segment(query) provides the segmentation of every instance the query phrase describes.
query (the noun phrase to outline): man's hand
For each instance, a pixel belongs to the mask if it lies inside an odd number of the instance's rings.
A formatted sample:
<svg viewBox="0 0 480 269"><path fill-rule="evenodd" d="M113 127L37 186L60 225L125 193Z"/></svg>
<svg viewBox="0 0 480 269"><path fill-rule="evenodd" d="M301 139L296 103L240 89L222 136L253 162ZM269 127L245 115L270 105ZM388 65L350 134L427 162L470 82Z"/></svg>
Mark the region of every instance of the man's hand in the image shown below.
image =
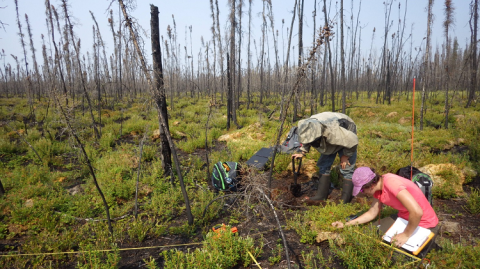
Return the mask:
<svg viewBox="0 0 480 269"><path fill-rule="evenodd" d="M303 158L304 156L304 154L302 153L296 153L298 154L293 154L292 157L292 159Z"/></svg>
<svg viewBox="0 0 480 269"><path fill-rule="evenodd" d="M350 164L348 160L349 157L344 155L340 158L341 168L344 169L345 169L347 165L351 165Z"/></svg>
<svg viewBox="0 0 480 269"><path fill-rule="evenodd" d="M332 226L336 228L343 228L344 226L345 225L341 222L339 221L335 221L337 222L332 223Z"/></svg>
<svg viewBox="0 0 480 269"><path fill-rule="evenodd" d="M397 247L401 247L402 246L408 241L409 237L405 233L401 233L399 234L398 234L393 237L392 236L392 241Z"/></svg>

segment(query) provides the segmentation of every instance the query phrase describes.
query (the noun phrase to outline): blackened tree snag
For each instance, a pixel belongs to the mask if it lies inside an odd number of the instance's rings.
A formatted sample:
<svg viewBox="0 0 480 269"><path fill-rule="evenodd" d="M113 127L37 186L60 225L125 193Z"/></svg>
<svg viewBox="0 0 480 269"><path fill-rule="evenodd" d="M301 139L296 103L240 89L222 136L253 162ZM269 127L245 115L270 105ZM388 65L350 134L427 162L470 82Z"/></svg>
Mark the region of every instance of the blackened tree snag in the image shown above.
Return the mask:
<svg viewBox="0 0 480 269"><path fill-rule="evenodd" d="M1 181L0 182L0 197L1 197L5 194L5 190Z"/></svg>
<svg viewBox="0 0 480 269"><path fill-rule="evenodd" d="M158 113L161 113L163 118L165 119L166 129L160 128L161 147L162 155L162 167L165 175L171 175L172 164L171 157L171 153L166 136L166 132L169 132L168 116L167 109L165 87L164 88L163 70L160 43L158 7L151 5L151 34L153 65L154 75L153 73L154 83L154 100L158 108ZM160 127L162 123L159 121Z"/></svg>
<svg viewBox="0 0 480 269"><path fill-rule="evenodd" d="M175 150L174 145L169 132L166 120L160 112L160 109L157 105L157 110L159 117L160 126L159 127L160 129L164 129L168 144L173 155L174 160L180 184L183 197L185 201L186 211L188 221L189 225L193 225L194 220L185 186L184 184L179 162L178 157ZM148 72L144 56L138 44L130 17L128 15L123 0L118 0L133 42L138 56L141 64L141 68L145 76L150 87L151 94L154 96L157 94L154 88L150 73ZM151 13L157 14L157 22L158 20L158 8L152 5L151 8ZM153 10L157 10L154 13Z"/></svg>
<svg viewBox="0 0 480 269"><path fill-rule="evenodd" d="M420 130L423 130L423 123L425 99L425 87L429 80L429 74L430 66L429 59L430 53L431 31L432 21L433 23L433 17L432 8L434 0L429 0L428 6L427 33L426 42L426 46L424 60L424 74L425 72L422 90L422 99L420 115Z"/></svg>
<svg viewBox="0 0 480 269"><path fill-rule="evenodd" d="M328 49L328 56L329 68L331 79L330 84L331 82L331 99L332 107L331 111L335 111L335 75L333 71L332 60L330 44L330 37L329 37L325 39L326 45ZM326 0L324 0L324 5L323 9L324 15L325 25L323 30L329 32L330 30L329 28L326 4Z"/></svg>
<svg viewBox="0 0 480 269"><path fill-rule="evenodd" d="M227 60L227 77L228 85L227 104L227 130L230 129L231 114L232 106L232 98L231 89L233 82L232 84L231 78L231 74L230 63L231 65L229 53L226 54Z"/></svg>
<svg viewBox="0 0 480 269"><path fill-rule="evenodd" d="M453 4L451 0L445 0L445 10L444 8L445 16L444 26L446 53L445 70L446 74L445 91L445 118L444 129L448 129L449 104L448 102L449 92L449 86L450 76L449 63L448 63L450 55L449 34L450 27L453 23L453 13L454 9Z"/></svg>
<svg viewBox="0 0 480 269"><path fill-rule="evenodd" d="M473 17L473 26L470 19L471 39L471 75L470 86L467 103L465 107L468 108L471 104L475 97L475 93L477 86L477 73L478 69L477 48L477 42L478 20L478 0L473 0L471 6L471 20Z"/></svg>

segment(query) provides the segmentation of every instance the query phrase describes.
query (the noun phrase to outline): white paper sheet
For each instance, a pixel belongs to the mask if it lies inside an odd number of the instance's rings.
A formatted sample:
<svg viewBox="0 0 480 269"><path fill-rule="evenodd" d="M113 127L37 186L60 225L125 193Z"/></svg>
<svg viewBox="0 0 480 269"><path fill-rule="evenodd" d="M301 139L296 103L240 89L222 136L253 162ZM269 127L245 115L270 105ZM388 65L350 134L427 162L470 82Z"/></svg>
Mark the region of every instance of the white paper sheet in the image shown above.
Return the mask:
<svg viewBox="0 0 480 269"><path fill-rule="evenodd" d="M409 251L414 252L424 244L431 232L431 230L418 226L412 235L402 247L403 248ZM408 221L402 218L398 217L392 227L387 231L383 237L383 240L390 242L392 237L403 232L408 224Z"/></svg>

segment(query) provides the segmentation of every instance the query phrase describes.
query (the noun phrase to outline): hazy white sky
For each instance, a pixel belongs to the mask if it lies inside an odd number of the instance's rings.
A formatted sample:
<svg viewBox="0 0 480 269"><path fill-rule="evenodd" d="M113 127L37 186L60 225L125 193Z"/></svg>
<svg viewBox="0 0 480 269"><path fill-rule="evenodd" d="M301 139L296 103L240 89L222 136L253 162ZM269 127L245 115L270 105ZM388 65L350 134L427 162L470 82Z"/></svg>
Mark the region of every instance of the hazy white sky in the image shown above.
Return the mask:
<svg viewBox="0 0 480 269"><path fill-rule="evenodd" d="M166 36L166 29L169 24L173 27L172 15L174 15L177 27L178 41L182 47L186 44L185 38L188 27L192 25L193 54L196 61L200 47L200 40L202 35L206 43L212 38L211 27L212 21L209 0L137 0L135 9L131 14L149 35L150 3L159 7L160 29L162 35ZM109 15L108 10L111 0L69 0L70 10L76 24L74 30L76 34L82 41L82 52L92 51L92 31L93 21L89 12L93 12L99 25L102 36L108 50L112 51L113 39L109 28L108 19ZM394 0L390 20L393 24L390 34L396 31L399 19L403 20L406 5L406 37L412 32L412 47L425 46L422 41L426 34L426 25L427 19L426 12L427 0ZM362 30L362 49L369 49L372 42L372 29L376 27L376 32L372 47L381 49L385 20L385 11L384 0L362 0L359 19ZM0 65L4 62L13 62L12 54L23 60L23 53L19 41L14 0L0 0L0 19L5 25L5 29L0 29L0 50L4 50L5 57L0 59ZM41 63L41 34L48 36L45 19L45 0L18 0L20 18L24 34L27 35L25 18L25 14L28 15L37 52L37 59ZM290 27L294 0L272 0L275 29L279 31L279 58L283 58L283 48L287 46L287 27ZM469 25L469 8L470 0L453 0L455 23L450 34L457 37L461 47L465 47L469 39L470 34ZM444 30L442 24L444 17L443 7L444 1L436 0L434 4L435 21L433 27L433 36L432 43L433 49L444 41ZM255 59L259 49L255 50L253 46L253 38L259 47L261 32L261 23L262 1L252 0L252 55ZM314 0L305 0L304 46L310 46L313 32L313 22L312 13L314 5ZM344 0L345 23L349 27L351 14L356 21L360 0ZM228 0L218 0L220 11L220 24L223 36L227 31ZM248 1L246 0L243 8L242 29L244 33L242 50L246 51L248 24ZM324 23L324 17L322 12L323 0L317 0L317 28ZM327 7L331 2L330 11L330 17L338 16L336 6L339 2L327 1ZM298 15L294 27L292 46L297 47ZM118 23L118 6L116 2L110 7L114 10L115 22ZM60 12L60 0L51 0L51 4L57 6ZM190 32L187 36L188 48L190 54ZM273 53L273 42L269 40L270 52ZM150 51L150 43L146 43L146 51ZM27 46L28 57L32 56ZM410 48L410 40L405 44ZM350 7L354 2L353 13ZM346 43L351 39L347 35ZM399 4L401 8L399 13ZM146 58L151 61L150 57Z"/></svg>

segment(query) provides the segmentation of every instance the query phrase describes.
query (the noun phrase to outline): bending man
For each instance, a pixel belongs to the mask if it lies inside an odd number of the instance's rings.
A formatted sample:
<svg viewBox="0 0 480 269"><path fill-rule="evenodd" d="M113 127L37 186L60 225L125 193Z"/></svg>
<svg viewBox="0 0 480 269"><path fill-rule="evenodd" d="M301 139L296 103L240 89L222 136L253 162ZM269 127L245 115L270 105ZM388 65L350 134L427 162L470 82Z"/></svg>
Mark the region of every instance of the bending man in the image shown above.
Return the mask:
<svg viewBox="0 0 480 269"><path fill-rule="evenodd" d="M320 177L318 189L316 195L308 199L313 200L324 200L328 197L330 184L331 184L330 173L331 167L338 153L340 160L340 172L343 179L342 199L344 203L349 203L352 198L352 191L353 187L352 180L357 154L358 138L356 134L356 126L352 119L345 114L333 112L324 112L312 116L307 119L299 121L298 126L299 142L303 144L300 149L301 153L293 154L291 158L303 158L312 146L322 154L317 163L319 170Z"/></svg>

